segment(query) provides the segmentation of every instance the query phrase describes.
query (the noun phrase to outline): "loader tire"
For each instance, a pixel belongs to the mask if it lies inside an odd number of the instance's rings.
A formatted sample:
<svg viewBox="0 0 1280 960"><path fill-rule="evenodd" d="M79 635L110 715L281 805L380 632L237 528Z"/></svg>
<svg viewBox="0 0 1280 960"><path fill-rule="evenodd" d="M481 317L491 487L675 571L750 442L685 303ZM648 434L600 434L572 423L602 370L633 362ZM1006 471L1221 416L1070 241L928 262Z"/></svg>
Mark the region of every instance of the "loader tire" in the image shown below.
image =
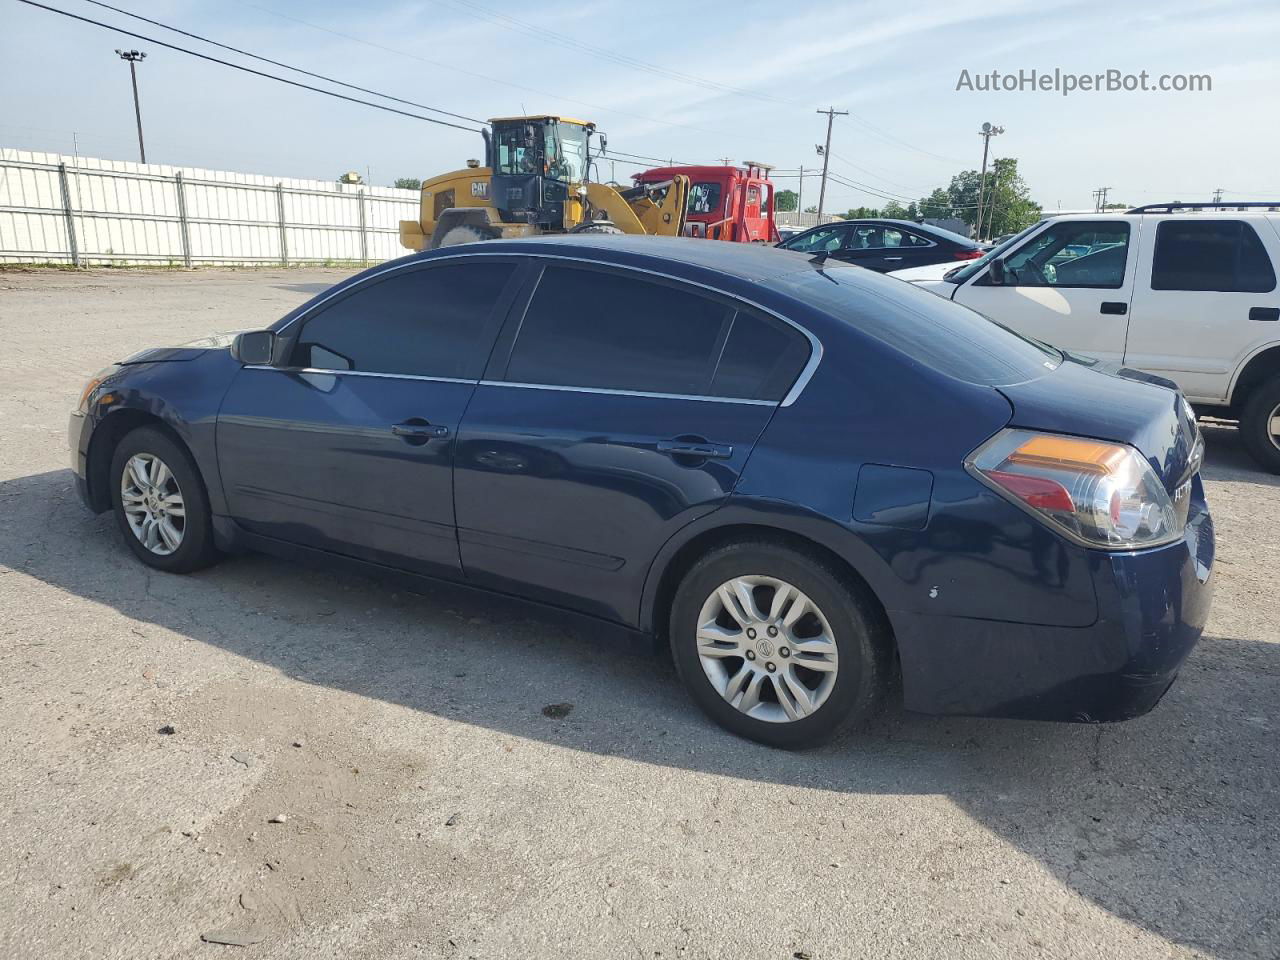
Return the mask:
<svg viewBox="0 0 1280 960"><path fill-rule="evenodd" d="M495 234L470 225L460 225L450 229L440 240L439 247L445 247L487 240L495 239Z"/></svg>
<svg viewBox="0 0 1280 960"><path fill-rule="evenodd" d="M625 232L611 224L593 224L574 231L581 234L598 234L621 235Z"/></svg>

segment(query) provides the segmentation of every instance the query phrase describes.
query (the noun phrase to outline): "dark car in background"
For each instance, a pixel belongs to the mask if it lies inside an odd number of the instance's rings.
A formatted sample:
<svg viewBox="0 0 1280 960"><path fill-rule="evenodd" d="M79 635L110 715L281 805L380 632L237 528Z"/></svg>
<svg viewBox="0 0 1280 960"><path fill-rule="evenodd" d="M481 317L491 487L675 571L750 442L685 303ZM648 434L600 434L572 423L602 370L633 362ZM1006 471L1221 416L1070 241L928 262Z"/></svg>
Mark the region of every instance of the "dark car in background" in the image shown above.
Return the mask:
<svg viewBox="0 0 1280 960"><path fill-rule="evenodd" d="M880 272L884 272L940 263L961 262L980 258L988 248L953 232L926 224L892 219L839 220L812 228L778 244L781 248L811 255L825 253L829 259L850 263Z"/></svg>
<svg viewBox="0 0 1280 960"><path fill-rule="evenodd" d="M92 511L113 511L128 549L148 567L181 574L243 549L491 589L666 640L692 698L725 728L775 746L808 746L869 711L897 685L909 710L1085 721L1120 720L1146 712L1160 699L1200 635L1210 604L1213 531L1198 473L1203 441L1177 391L1101 373L910 284L809 256L688 239L574 235L456 246L389 262L346 280L262 330L138 354L91 380L70 422L71 457L81 494Z"/></svg>

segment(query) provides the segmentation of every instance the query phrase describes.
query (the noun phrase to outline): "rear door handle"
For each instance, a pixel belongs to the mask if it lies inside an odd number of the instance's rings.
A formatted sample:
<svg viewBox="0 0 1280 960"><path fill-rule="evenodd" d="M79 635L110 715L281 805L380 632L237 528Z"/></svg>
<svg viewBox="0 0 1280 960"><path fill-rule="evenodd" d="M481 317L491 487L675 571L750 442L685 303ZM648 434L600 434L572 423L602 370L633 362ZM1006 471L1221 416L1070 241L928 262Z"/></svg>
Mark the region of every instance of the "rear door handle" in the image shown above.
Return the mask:
<svg viewBox="0 0 1280 960"><path fill-rule="evenodd" d="M1127 313L1127 302L1109 301L1103 301L1100 310L1101 314L1124 315Z"/></svg>
<svg viewBox="0 0 1280 960"><path fill-rule="evenodd" d="M702 459L730 459L733 454L733 446L725 444L719 444L703 441L677 440L658 441L656 448L658 452L674 457L682 457Z"/></svg>
<svg viewBox="0 0 1280 960"><path fill-rule="evenodd" d="M1249 319L1255 321L1280 321L1280 308L1274 307L1252 307L1249 312Z"/></svg>

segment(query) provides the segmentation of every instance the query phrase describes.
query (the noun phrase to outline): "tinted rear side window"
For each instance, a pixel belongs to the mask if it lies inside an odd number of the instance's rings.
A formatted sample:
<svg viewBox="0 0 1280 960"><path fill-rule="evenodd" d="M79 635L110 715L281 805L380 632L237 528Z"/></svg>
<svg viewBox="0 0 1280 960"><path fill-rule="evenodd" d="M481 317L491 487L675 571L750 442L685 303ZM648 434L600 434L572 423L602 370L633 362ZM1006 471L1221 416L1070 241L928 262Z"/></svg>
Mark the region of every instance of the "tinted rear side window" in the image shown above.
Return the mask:
<svg viewBox="0 0 1280 960"><path fill-rule="evenodd" d="M481 373L496 334L495 306L515 268L512 263L485 261L404 270L364 285L316 313L305 322L293 351L292 366L477 380Z"/></svg>
<svg viewBox="0 0 1280 960"><path fill-rule="evenodd" d="M688 395L705 395L727 336L732 311L727 305L673 286L610 272L548 265L544 271L525 314L510 357L506 381Z"/></svg>
<svg viewBox="0 0 1280 960"><path fill-rule="evenodd" d="M1170 290L1232 292L1269 292L1275 288L1276 278L1268 253L1251 224L1237 220L1210 221L1194 220L1168 220L1160 223L1157 229L1151 283L1153 290Z"/></svg>
<svg viewBox="0 0 1280 960"><path fill-rule="evenodd" d="M710 392L718 397L780 401L791 387L810 356L811 348L803 334L781 322L744 311L735 316L730 334L717 364Z"/></svg>
<svg viewBox="0 0 1280 960"><path fill-rule="evenodd" d="M1062 358L1057 351L1025 338L971 310L898 280L847 267L830 268L790 275L773 282L777 288L895 348L941 373L973 383L996 386L1033 379L1056 367Z"/></svg>

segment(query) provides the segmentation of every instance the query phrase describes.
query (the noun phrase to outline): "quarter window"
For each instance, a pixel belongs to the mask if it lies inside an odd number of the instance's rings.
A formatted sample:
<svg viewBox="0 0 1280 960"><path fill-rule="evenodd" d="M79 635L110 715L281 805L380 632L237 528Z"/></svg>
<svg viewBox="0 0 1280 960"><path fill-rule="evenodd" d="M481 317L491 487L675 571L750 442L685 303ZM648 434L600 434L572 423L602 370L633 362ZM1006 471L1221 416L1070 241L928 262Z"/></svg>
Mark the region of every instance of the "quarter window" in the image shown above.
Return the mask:
<svg viewBox="0 0 1280 960"><path fill-rule="evenodd" d="M1118 221L1091 222L1085 221L1057 221L1021 248L1005 258L1005 284L1011 286L1046 286L1107 289L1117 289L1123 286L1129 246L1130 228L1128 222Z"/></svg>
<svg viewBox="0 0 1280 960"><path fill-rule="evenodd" d="M515 382L693 396L712 395L737 399L781 399L810 355L805 336L779 322L735 310L726 303L671 285L611 272L547 265L526 311L511 353L505 380Z"/></svg>
<svg viewBox="0 0 1280 960"><path fill-rule="evenodd" d="M1251 225L1243 221L1166 220L1157 226L1151 283L1154 290L1170 290L1262 293L1275 289L1276 277L1266 249Z"/></svg>
<svg viewBox="0 0 1280 960"><path fill-rule="evenodd" d="M496 333L494 308L515 268L512 263L483 261L400 271L356 288L306 321L293 350L292 366L461 379L479 379Z"/></svg>

